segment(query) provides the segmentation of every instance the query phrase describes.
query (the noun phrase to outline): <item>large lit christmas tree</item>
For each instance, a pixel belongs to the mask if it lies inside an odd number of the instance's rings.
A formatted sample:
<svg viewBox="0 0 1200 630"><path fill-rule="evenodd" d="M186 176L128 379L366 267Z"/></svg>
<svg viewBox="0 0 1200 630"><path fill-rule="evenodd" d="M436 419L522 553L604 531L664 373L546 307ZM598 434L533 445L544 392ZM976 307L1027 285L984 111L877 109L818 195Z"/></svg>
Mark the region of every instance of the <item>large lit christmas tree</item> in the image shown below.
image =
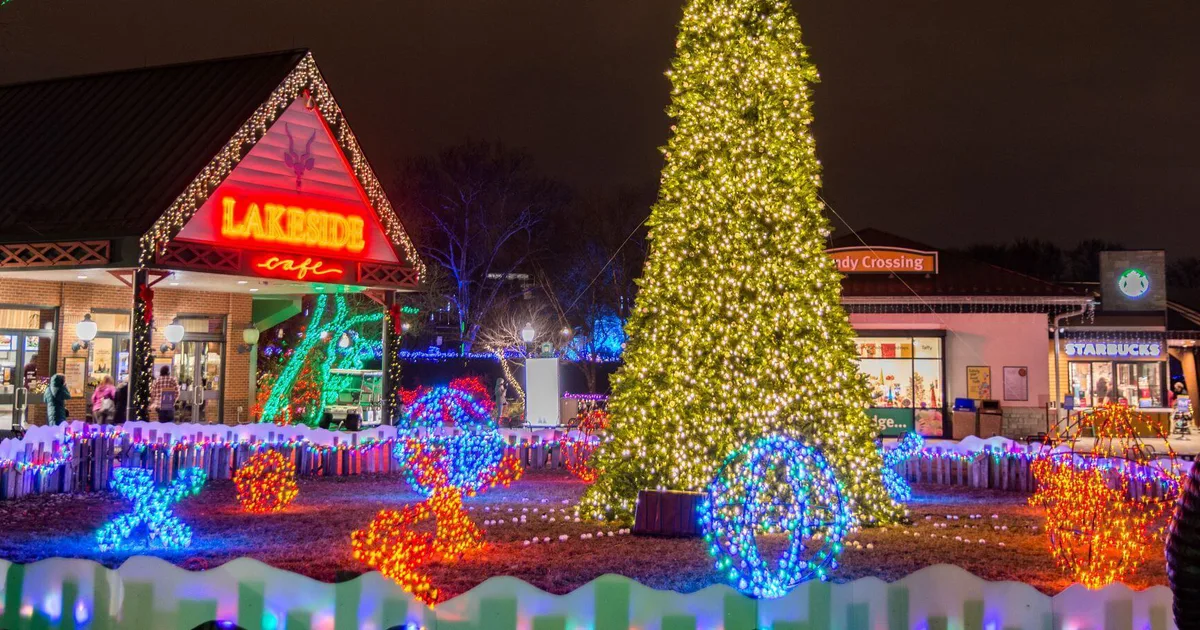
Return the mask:
<svg viewBox="0 0 1200 630"><path fill-rule="evenodd" d="M602 474L585 496L583 508L588 514L630 515L639 489L703 490L728 454L748 441L771 432L795 436L823 449L843 484L855 515L864 523L891 520L903 512L887 495L881 480L881 459L873 443L877 431L867 417L868 391L854 364L853 332L840 302L839 274L824 250L829 231L819 196L820 170L811 133L810 85L819 78L801 42L799 24L789 0L691 0L685 10L670 76L673 88L669 114L676 122L667 148L660 193L650 219L651 249L630 323L624 367L613 378L611 439L600 446L591 462Z"/></svg>

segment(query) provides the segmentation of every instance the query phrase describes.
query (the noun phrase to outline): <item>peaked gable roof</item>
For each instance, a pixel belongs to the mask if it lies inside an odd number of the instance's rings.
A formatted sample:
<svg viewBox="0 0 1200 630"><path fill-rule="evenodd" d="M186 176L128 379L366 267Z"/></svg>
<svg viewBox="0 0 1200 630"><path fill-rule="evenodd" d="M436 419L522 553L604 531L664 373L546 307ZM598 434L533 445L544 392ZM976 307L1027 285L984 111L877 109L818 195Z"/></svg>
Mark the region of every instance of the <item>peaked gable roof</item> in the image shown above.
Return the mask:
<svg viewBox="0 0 1200 630"><path fill-rule="evenodd" d="M893 247L927 251L938 251L938 274L846 274L842 281L842 295L847 298L862 297L915 297L913 292L922 297L1023 297L1052 298L1086 297L1090 293L1074 287L1038 279L1028 275L983 262L962 253L951 250L938 250L931 246L875 229L863 229L854 234L839 236L830 243L830 248L851 247L863 247L863 242L872 247Z"/></svg>
<svg viewBox="0 0 1200 630"><path fill-rule="evenodd" d="M0 163L0 242L82 238L139 238L138 264L149 264L171 241L296 100L317 111L358 183L363 203L371 207L390 242L402 252L402 262L424 275L423 265L309 52L298 50L0 87Z"/></svg>
<svg viewBox="0 0 1200 630"><path fill-rule="evenodd" d="M292 51L74 77L0 87L0 203L0 242L56 239L140 237L305 57L305 51Z"/></svg>
<svg viewBox="0 0 1200 630"><path fill-rule="evenodd" d="M389 264L398 264L397 256L352 168L318 110L303 96L294 100L239 162L174 238L203 242L218 241L226 211L225 204L232 200L240 216L244 216L247 204L262 205L284 202L297 209L337 210L340 215L357 217L363 229L364 247L355 258ZM274 240L261 242L246 240L240 241L240 247L270 251L290 250L289 245ZM309 253L308 249L300 248L297 253Z"/></svg>

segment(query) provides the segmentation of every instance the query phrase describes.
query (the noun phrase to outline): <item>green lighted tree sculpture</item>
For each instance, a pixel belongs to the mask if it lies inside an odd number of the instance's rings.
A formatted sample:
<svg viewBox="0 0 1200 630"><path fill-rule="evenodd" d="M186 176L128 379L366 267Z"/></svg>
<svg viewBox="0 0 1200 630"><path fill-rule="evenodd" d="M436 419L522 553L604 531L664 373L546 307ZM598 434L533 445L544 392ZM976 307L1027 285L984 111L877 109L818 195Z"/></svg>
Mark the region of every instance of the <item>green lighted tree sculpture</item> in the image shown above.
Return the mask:
<svg viewBox="0 0 1200 630"><path fill-rule="evenodd" d="M587 514L628 516L640 489L700 490L711 480L725 457L747 442L770 433L799 437L822 449L844 487L855 516L863 523L892 520L903 512L883 488L880 457L873 443L876 432L867 415L868 391L856 368L852 329L840 302L839 274L824 250L829 230L818 193L820 170L811 133L810 85L819 78L801 42L799 25L789 0L692 0L686 7L669 76L673 87L669 114L675 121L658 198L650 219L650 253L629 325L625 364L615 377L610 406L612 439L603 443L589 463L602 472L581 506Z"/></svg>
<svg viewBox="0 0 1200 630"><path fill-rule="evenodd" d="M371 309L354 315L346 296L338 294L332 297L323 294L316 297L310 318L302 337L271 382L270 393L262 405L260 422L289 422L288 412L297 381L302 375L315 381L320 390L312 405L299 420L312 424L319 421L326 405L335 400L338 392L343 388L345 377L331 374L334 369L360 369L368 357L373 356L382 343L372 335L360 334L359 328L367 324L381 322L384 318L384 311ZM332 313L326 313L331 298L333 302ZM348 338L349 343L342 345L343 334Z"/></svg>

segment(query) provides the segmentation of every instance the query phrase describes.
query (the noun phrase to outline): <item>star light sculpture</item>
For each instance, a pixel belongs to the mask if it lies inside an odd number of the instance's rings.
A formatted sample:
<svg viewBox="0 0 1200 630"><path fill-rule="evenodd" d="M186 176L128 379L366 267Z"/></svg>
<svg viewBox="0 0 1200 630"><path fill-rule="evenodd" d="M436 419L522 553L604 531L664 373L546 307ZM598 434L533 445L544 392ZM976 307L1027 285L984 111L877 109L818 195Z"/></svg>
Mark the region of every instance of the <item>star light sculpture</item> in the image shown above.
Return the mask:
<svg viewBox="0 0 1200 630"><path fill-rule="evenodd" d="M124 547L144 525L147 544L152 544L157 541L165 549L185 548L191 544L192 529L173 514L172 506L184 498L197 494L207 481L207 474L200 468L190 468L181 470L177 478L165 487L156 488L151 471L143 469L122 468L114 471L112 487L119 494L133 502L131 511L117 517L103 525L95 534L101 551L108 551Z"/></svg>

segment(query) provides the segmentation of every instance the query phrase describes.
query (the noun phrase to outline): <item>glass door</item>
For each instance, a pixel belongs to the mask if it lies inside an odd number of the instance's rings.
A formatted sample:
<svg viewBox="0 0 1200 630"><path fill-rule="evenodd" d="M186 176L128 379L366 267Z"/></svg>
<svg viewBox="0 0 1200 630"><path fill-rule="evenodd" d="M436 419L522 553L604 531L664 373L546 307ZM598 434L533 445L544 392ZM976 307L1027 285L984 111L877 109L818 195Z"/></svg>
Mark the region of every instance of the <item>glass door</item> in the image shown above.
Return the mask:
<svg viewBox="0 0 1200 630"><path fill-rule="evenodd" d="M222 385L222 375L223 343L208 341L185 341L179 344L179 349L174 358L174 366L180 385L179 407L176 420L180 422L219 422Z"/></svg>
<svg viewBox="0 0 1200 630"><path fill-rule="evenodd" d="M0 332L0 431L11 431L19 429L23 424L45 424L46 412L41 396L42 383L51 373L53 338L51 331L39 331L21 332Z"/></svg>
<svg viewBox="0 0 1200 630"><path fill-rule="evenodd" d="M0 431L11 431L19 420L17 413L17 401L18 391L24 387L23 374L21 368L23 364L19 362L19 334L5 333L0 333Z"/></svg>

